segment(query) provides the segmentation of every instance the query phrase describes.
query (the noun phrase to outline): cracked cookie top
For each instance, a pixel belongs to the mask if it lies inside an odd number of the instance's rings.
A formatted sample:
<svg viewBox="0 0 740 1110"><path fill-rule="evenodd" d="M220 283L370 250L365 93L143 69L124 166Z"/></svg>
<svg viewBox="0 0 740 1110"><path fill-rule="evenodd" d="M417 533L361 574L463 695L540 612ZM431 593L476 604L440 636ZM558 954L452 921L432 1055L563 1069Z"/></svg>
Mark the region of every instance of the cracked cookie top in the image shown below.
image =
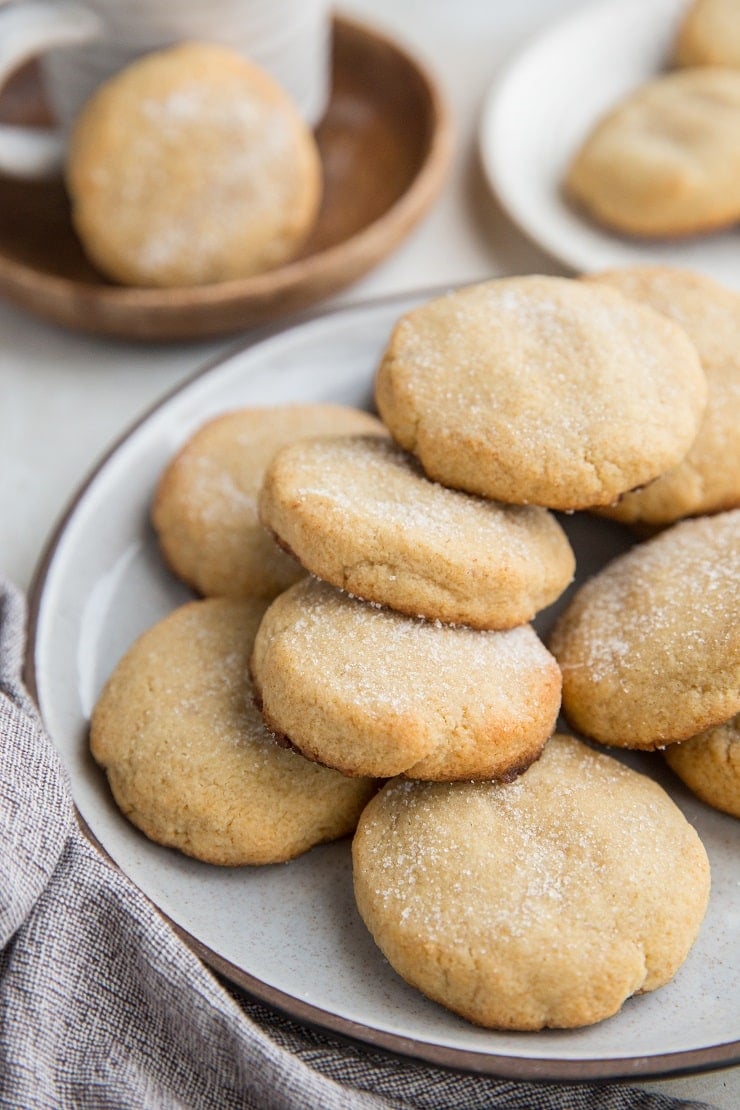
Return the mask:
<svg viewBox="0 0 740 1110"><path fill-rule="evenodd" d="M698 836L663 789L652 780L571 738L557 734L547 745L540 760L512 784L480 783L434 784L393 780L365 807L353 843L354 887L359 911L376 942L397 972L424 994L475 1023L496 1028L528 1030L588 1025L613 1015L629 995L658 988L669 981L686 956L698 932L709 899L709 863Z"/></svg>

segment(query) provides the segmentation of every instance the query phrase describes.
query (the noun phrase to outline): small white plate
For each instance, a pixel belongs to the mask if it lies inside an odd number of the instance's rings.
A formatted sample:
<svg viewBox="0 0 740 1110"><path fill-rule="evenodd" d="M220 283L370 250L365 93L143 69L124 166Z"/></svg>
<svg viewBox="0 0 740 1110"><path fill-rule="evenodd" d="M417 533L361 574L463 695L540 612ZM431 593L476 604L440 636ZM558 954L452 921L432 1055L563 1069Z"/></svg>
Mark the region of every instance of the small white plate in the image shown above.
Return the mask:
<svg viewBox="0 0 740 1110"><path fill-rule="evenodd" d="M421 1060L500 1075L546 1079L652 1075L730 1064L740 1058L740 896L736 871L739 824L690 798L657 757L637 759L665 782L705 841L713 869L713 899L698 941L675 980L660 991L628 1001L619 1015L592 1028L531 1034L497 1033L474 1027L423 997L399 979L374 945L354 907L348 841L317 848L287 865L219 870L152 843L125 820L113 804L104 776L88 755L88 717L102 684L134 637L191 595L164 569L147 516L152 494L163 467L180 445L208 416L242 405L332 401L365 407L371 404L373 373L394 321L420 297L379 302L322 316L239 351L186 384L140 422L115 448L76 497L51 544L32 595L28 674L44 719L68 769L76 805L93 838L189 940L205 960L258 997L299 1019ZM566 520L583 578L628 543L627 532L615 525L577 514ZM543 633L553 616L554 606L538 625Z"/></svg>
<svg viewBox="0 0 740 1110"><path fill-rule="evenodd" d="M490 187L514 222L546 252L577 272L650 263L688 267L706 273L729 287L740 288L740 232L734 229L692 239L667 241L643 241L613 234L597 226L566 203L560 186L571 157L597 120L625 95L665 69L677 27L687 0L608 0L577 10L524 47L493 84L484 103L479 134L482 166Z"/></svg>

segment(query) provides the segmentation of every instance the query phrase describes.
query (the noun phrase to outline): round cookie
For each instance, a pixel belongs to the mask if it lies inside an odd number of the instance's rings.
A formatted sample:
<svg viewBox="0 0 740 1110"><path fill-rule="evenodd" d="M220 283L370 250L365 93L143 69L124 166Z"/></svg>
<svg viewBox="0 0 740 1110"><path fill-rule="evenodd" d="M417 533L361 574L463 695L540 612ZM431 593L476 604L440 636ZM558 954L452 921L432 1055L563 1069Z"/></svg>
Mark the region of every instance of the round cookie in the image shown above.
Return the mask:
<svg viewBox="0 0 740 1110"><path fill-rule="evenodd" d="M728 719L740 710L740 510L681 522L617 558L581 587L555 625L548 644L563 672L563 709L571 725L602 743L628 748L653 749L686 739Z"/></svg>
<svg viewBox="0 0 740 1110"><path fill-rule="evenodd" d="M267 732L252 700L248 676L248 657L265 606L263 602L208 599L184 604L143 634L120 660L97 701L91 720L90 743L93 756L105 770L116 802L127 818L153 840L204 861L225 866L274 863L291 859L318 844L352 833L361 810L376 787L372 781L346 778L277 745Z"/></svg>
<svg viewBox="0 0 740 1110"><path fill-rule="evenodd" d="M558 735L549 741L539 761L512 784L482 783L433 784L393 779L364 810L353 841L354 889L359 912L382 952L400 975L427 996L478 1025L502 1029L527 1030L584 1026L610 1017L633 994L653 990L669 982L684 961L698 933L707 905L710 881L709 864L698 835L658 784L570 737Z"/></svg>
<svg viewBox="0 0 740 1110"><path fill-rule="evenodd" d="M400 445L417 455L428 476L446 485L506 502L535 504L566 510L612 503L620 493L650 481L679 462L694 440L706 400L706 381L695 350L682 330L664 317L609 288L558 277L527 276L483 282L432 301L404 315L395 328L376 377L376 400L381 416Z"/></svg>
<svg viewBox="0 0 740 1110"><path fill-rule="evenodd" d="M611 271L589 276L587 280L603 282L665 314L683 327L696 348L706 374L708 387L707 406L696 438L683 461L643 489L623 494L615 504L599 510L602 514L626 523L662 527L684 517L727 510L740 506L740 315L740 294L725 288L707 276L687 270L658 266L645 266Z"/></svg>
<svg viewBox="0 0 740 1110"><path fill-rule="evenodd" d="M427 481L415 459L388 439L366 436L304 439L279 451L268 468L260 497L260 519L310 572L360 598L383 604L406 614L485 628L507 628L528 622L541 609L555 601L572 579L575 562L568 540L553 515L543 508L501 505Z"/></svg>
<svg viewBox="0 0 740 1110"><path fill-rule="evenodd" d="M255 692L268 727L286 738L306 756L348 774L387 777L398 774L427 779L444 780L513 777L537 758L554 727L560 703L561 673L529 624L507 631L481 631L411 618L355 599L316 579L306 578L274 601L260 624L251 661Z"/></svg>
<svg viewBox="0 0 740 1110"><path fill-rule="evenodd" d="M627 96L597 123L573 158L564 181L567 194L595 220L619 232L646 237L671 237L697 234L732 225L740 218L740 72L731 68L709 67L679 70L656 77Z"/></svg>
<svg viewBox="0 0 740 1110"><path fill-rule="evenodd" d="M109 277L126 284L146 286L191 286L246 277L276 267L295 254L316 219L321 195L321 166L314 138L288 95L263 71L230 49L213 44L188 43L144 56L107 81L84 106L70 136L67 171L73 223L91 260Z"/></svg>
<svg viewBox="0 0 740 1110"><path fill-rule="evenodd" d="M319 404L240 409L217 416L198 429L184 444L162 474L153 501L151 516L163 556L173 572L204 596L260 597L273 598L303 575L302 567L279 548L258 519L257 498L267 465L277 450L305 435L334 434L386 434L380 422L368 413L341 405Z"/></svg>
<svg viewBox="0 0 740 1110"><path fill-rule="evenodd" d="M740 819L740 714L729 721L681 743L668 746L663 753L666 762L692 792L708 805Z"/></svg>
<svg viewBox="0 0 740 1110"><path fill-rule="evenodd" d="M677 65L684 66L723 65L740 67L740 9L736 0L691 0L679 26L674 48L674 60Z"/></svg>

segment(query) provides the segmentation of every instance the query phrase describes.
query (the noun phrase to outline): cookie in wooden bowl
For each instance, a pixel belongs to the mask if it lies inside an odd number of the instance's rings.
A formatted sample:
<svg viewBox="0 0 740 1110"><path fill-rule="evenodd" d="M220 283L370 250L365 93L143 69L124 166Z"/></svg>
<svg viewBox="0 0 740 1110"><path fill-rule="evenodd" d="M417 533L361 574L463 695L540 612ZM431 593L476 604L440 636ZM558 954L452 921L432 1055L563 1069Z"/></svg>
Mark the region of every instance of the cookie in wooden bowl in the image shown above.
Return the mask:
<svg viewBox="0 0 740 1110"><path fill-rule="evenodd" d="M102 272L119 283L147 287L197 286L247 277L279 266L295 254L317 218L322 189L322 170L314 137L290 98L263 70L232 50L214 44L188 43L142 57L105 82L84 106L70 136L66 173L74 225L88 255Z"/></svg>

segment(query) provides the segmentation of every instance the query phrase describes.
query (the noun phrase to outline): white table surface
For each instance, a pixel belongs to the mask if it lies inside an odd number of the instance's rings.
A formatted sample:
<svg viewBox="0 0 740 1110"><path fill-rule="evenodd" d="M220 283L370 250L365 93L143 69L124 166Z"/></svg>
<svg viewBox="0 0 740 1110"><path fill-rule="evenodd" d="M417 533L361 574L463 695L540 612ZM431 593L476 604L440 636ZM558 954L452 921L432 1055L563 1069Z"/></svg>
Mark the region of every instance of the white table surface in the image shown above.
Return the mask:
<svg viewBox="0 0 740 1110"><path fill-rule="evenodd" d="M0 572L27 590L46 540L70 496L101 455L138 415L204 364L235 345L235 340L164 346L128 344L65 332L0 301ZM478 166L475 142L480 105L490 83L509 54L541 26L577 4L577 0L346 0L341 8L400 37L427 62L440 81L452 110L456 133L456 152L449 180L431 212L394 254L365 278L328 303L341 304L438 283L455 283L505 273L566 272L517 232L492 201ZM740 1067L644 1084L646 1088L685 1098L700 1099L727 1110L740 1108Z"/></svg>

